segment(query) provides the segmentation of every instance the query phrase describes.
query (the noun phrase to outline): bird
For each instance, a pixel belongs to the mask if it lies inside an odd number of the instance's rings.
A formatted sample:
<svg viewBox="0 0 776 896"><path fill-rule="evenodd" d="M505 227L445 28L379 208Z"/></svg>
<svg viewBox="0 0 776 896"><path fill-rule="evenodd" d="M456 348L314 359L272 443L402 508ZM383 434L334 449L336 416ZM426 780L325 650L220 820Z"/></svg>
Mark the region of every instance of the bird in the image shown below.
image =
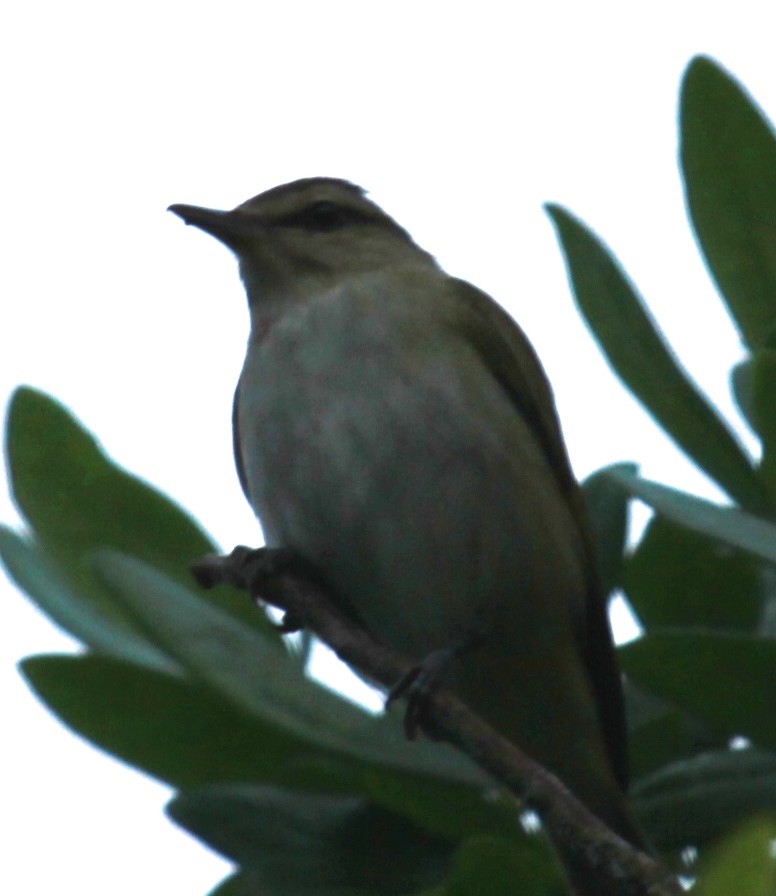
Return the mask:
<svg viewBox="0 0 776 896"><path fill-rule="evenodd" d="M455 650L445 684L500 733L557 776L599 818L626 841L643 848L643 836L627 798L627 751L622 686L582 490L572 471L548 378L528 338L511 316L484 291L450 275L357 185L339 178L313 176L274 187L227 211L176 203L169 211L220 241L236 255L249 306L251 333L233 404L234 451L240 483L258 519L268 547L290 548L312 566L352 619L380 641L418 662L438 651Z"/></svg>

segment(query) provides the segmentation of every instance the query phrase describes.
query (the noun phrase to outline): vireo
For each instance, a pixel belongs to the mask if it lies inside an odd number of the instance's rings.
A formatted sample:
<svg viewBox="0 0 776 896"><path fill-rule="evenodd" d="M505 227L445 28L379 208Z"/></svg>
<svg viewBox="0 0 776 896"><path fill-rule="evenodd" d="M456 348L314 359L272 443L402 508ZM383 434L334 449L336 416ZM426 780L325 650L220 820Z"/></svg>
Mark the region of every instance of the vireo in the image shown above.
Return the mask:
<svg viewBox="0 0 776 896"><path fill-rule="evenodd" d="M179 204L170 208L184 220L216 237L236 254L248 297L251 325L247 353L234 400L234 449L241 484L263 528L267 546L292 548L310 562L355 618L381 641L418 660L477 636L450 669L450 687L511 741L560 777L586 805L620 835L638 845L642 839L625 800L626 756L621 684L581 492L570 467L548 381L529 341L513 320L484 292L448 274L357 186L339 179L311 178L276 187L227 212Z"/></svg>

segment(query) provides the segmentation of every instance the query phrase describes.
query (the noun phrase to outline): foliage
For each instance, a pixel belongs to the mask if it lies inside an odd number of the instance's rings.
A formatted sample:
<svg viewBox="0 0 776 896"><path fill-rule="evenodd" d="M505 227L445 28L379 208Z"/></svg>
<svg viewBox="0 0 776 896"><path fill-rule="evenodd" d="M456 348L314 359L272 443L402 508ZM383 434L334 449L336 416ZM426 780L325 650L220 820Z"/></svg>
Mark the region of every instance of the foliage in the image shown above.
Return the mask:
<svg viewBox="0 0 776 896"><path fill-rule="evenodd" d="M249 894L344 896L415 893L436 896L525 892L543 896L561 892L558 874L543 840L526 834L510 801L495 795L476 767L442 744L405 742L396 717L373 718L305 676L298 657L242 595L223 587L209 593L195 590L187 572L190 562L215 547L181 509L106 458L94 438L51 398L23 387L12 399L7 426L7 456L14 497L32 533L28 537L0 528L0 556L19 587L56 623L84 643L85 654L29 657L20 666L33 690L62 722L108 752L179 789L168 810L175 821L236 863L235 873L216 890L222 896ZM634 804L653 842L670 859L692 846L701 853L699 894L744 896L771 893L776 785L776 386L776 142L770 125L741 87L713 61L697 57L686 71L681 98L681 164L691 222L709 269L750 354L731 375L736 402L763 447L759 462L747 456L728 424L683 371L626 275L601 241L567 211L550 205L578 305L614 370L675 442L731 497L725 508L640 478L634 465L621 464L599 472L584 484L608 589L622 589L644 627L644 637L619 651L627 674ZM635 497L654 509L653 519L635 550L627 547L627 505Z"/></svg>

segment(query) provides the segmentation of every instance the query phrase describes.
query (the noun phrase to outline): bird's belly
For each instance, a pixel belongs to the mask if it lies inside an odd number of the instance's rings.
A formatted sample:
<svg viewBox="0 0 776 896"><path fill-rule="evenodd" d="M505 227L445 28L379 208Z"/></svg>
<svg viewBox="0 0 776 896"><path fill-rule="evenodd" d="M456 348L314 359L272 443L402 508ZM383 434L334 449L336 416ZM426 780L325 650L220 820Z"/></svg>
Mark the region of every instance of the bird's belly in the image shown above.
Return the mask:
<svg viewBox="0 0 776 896"><path fill-rule="evenodd" d="M278 340L248 354L241 381L239 411L242 456L250 497L269 545L293 547L310 560L361 621L382 640L412 657L455 644L474 632L498 627L519 634L520 649L531 658L572 637L573 617L581 608L584 592L577 530L546 460L528 426L474 355L414 355L372 340L341 336L335 343L319 345L314 339ZM536 602L543 604L541 626L536 625Z"/></svg>

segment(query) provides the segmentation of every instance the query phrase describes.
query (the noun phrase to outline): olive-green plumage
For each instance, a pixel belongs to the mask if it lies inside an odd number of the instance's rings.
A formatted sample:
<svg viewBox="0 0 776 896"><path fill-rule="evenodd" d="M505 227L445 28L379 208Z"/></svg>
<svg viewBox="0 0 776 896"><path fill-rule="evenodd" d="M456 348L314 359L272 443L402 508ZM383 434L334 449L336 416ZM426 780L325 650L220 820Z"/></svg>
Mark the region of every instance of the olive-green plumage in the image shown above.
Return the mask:
<svg viewBox="0 0 776 896"><path fill-rule="evenodd" d="M556 774L613 829L636 844L641 840L625 800L626 762L621 686L580 491L569 464L548 383L533 349L518 326L484 292L449 276L358 188L344 181L317 177L277 187L228 212L173 205L180 217L217 237L236 253L249 299L252 332L234 406L235 451L241 482L270 546L292 547L311 562L358 620L384 642L415 658L455 645L474 633L482 636L455 663L452 688L495 727Z"/></svg>

